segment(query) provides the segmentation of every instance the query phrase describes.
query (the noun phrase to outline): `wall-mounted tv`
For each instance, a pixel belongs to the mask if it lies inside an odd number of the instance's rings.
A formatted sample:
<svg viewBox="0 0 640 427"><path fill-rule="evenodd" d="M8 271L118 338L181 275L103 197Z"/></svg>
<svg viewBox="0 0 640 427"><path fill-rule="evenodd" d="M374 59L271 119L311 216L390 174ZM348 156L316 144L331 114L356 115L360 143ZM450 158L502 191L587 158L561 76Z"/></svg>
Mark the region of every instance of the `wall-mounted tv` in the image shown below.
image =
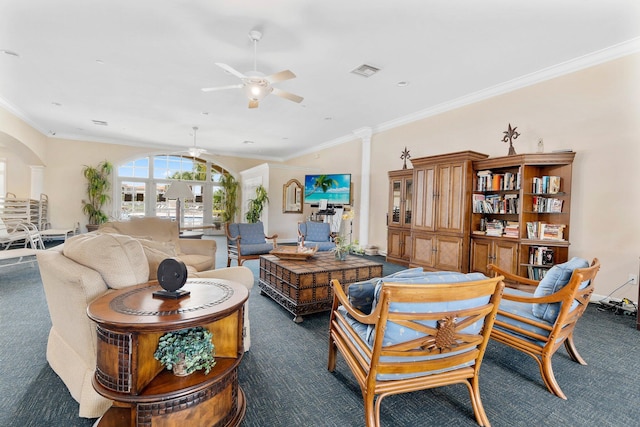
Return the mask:
<svg viewBox="0 0 640 427"><path fill-rule="evenodd" d="M351 174L317 174L313 175L305 175L304 192L304 204L317 204L322 200L326 199L328 205L347 205L351 204Z"/></svg>

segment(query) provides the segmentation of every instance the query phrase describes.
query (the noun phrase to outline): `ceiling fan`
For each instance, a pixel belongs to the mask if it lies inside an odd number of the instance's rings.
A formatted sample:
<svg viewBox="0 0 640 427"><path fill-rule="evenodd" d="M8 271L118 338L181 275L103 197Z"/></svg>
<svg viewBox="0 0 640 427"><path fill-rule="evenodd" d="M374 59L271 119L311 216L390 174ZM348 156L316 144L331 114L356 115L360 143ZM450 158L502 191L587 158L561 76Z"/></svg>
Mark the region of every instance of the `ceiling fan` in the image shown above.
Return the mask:
<svg viewBox="0 0 640 427"><path fill-rule="evenodd" d="M262 32L253 29L249 34L249 38L254 42L254 70L243 74L226 64L222 63L215 63L217 65L231 74L241 79L242 83L240 84L209 88L202 88L202 91L207 92L230 89L243 88L249 100L248 108L257 108L261 100L266 96L271 93L283 98L300 103L304 98L272 86L275 83L295 78L295 74L289 70L284 70L274 74L267 76L257 70L256 64L257 48L257 44L262 37Z"/></svg>
<svg viewBox="0 0 640 427"><path fill-rule="evenodd" d="M196 133L198 129L199 128L194 126L192 129L193 129L194 142L192 147L189 147L188 152L190 156L195 158L200 156L203 154L207 153L207 150L202 148L197 147L196 140Z"/></svg>

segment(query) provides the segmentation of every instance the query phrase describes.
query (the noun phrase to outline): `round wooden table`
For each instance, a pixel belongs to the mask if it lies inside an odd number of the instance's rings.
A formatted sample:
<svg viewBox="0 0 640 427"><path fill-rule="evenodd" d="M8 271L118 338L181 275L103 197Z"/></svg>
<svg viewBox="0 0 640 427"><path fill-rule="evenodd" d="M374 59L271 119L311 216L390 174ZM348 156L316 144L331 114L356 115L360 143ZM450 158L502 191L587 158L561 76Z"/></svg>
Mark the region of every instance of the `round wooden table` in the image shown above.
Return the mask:
<svg viewBox="0 0 640 427"><path fill-rule="evenodd" d="M96 424L102 427L129 425L142 427L163 426L238 426L243 419L246 408L244 394L238 384L237 369L243 356L243 308L248 296L248 289L240 284L220 279L189 279L182 289L190 291L189 295L180 299L158 298L152 294L162 288L155 282L131 287L106 294L92 302L87 309L88 316L97 323L97 362L93 384L98 393L117 402ZM199 370L186 377L179 377L168 371L153 357L160 337L166 332L202 325L213 333L216 364L208 375Z"/></svg>

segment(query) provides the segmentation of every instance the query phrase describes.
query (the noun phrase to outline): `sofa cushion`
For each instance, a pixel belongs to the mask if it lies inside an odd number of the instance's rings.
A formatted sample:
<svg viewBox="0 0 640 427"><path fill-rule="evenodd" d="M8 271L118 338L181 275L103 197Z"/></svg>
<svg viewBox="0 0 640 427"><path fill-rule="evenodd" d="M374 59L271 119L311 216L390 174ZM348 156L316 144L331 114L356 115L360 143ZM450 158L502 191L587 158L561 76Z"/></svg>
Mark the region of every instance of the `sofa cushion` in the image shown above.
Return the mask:
<svg viewBox="0 0 640 427"><path fill-rule="evenodd" d="M565 263L556 265L551 268L540 282L537 287L534 293L534 297L541 297L553 294L561 290L569 281L574 270L580 268L587 268L589 265L588 261L581 258L575 257ZM554 323L558 315L560 309L561 303L555 303L533 304L532 309L533 315L550 323ZM580 285L580 289L586 287L589 282L587 281Z"/></svg>
<svg viewBox="0 0 640 427"><path fill-rule="evenodd" d="M88 233L72 237L64 243L63 254L67 257L76 262L99 272L105 282L110 288L119 289L147 282L149 277L149 267L143 247L139 241L129 236L117 234Z"/></svg>
<svg viewBox="0 0 640 427"><path fill-rule="evenodd" d="M241 238L241 245L262 244L266 242L263 224L260 222L256 223L242 223L238 224L238 228L239 234Z"/></svg>
<svg viewBox="0 0 640 427"><path fill-rule="evenodd" d="M371 312L375 287L382 278L376 277L368 280L354 283L350 285L347 290L347 294L352 307L354 307L366 314ZM420 267L415 267L397 272L384 277L385 280L400 278L415 277L424 275L424 270Z"/></svg>
<svg viewBox="0 0 640 427"><path fill-rule="evenodd" d="M266 254L273 250L274 248L272 243L265 243L259 244L242 244L240 247L241 255L245 256L248 255L255 255Z"/></svg>
<svg viewBox="0 0 640 427"><path fill-rule="evenodd" d="M142 246L149 266L149 280L157 280L157 272L159 265L164 259L177 257L176 245L171 242L158 242L147 239L138 239Z"/></svg>
<svg viewBox="0 0 640 427"><path fill-rule="evenodd" d="M318 242L329 242L331 232L329 223L309 221L305 223L306 230L305 237L305 241Z"/></svg>

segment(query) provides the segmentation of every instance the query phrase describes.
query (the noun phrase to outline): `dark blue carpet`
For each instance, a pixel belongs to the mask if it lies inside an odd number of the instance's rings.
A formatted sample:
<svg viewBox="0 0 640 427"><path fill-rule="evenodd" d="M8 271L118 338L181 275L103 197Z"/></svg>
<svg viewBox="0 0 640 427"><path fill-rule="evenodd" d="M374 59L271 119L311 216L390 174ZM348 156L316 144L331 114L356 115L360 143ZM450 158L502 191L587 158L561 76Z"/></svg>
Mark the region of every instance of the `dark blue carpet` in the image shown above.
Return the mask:
<svg viewBox="0 0 640 427"><path fill-rule="evenodd" d="M544 386L535 362L527 356L496 343L490 343L482 368L481 391L485 409L493 426L637 426L640 418L640 331L635 331L635 318L599 311L592 304L578 324L576 335L577 346L589 365L581 366L571 361L562 348L554 357L554 369L558 380L569 399L565 401L551 395ZM256 285L249 299L252 347L243 360L239 371L240 383L247 397L247 412L242 425L246 427L297 426L364 426L362 400L358 386L340 355L335 373L327 372L328 312L306 316L303 323L295 325L290 314L259 291ZM50 323L37 266L0 268L0 426L91 426L94 420L77 418L77 405L59 379L48 366L45 359L46 339ZM444 388L388 397L382 404L381 426L476 426L465 386L450 386ZM384 275L396 271L402 267L385 263ZM258 261L247 261L245 265L257 273Z"/></svg>

